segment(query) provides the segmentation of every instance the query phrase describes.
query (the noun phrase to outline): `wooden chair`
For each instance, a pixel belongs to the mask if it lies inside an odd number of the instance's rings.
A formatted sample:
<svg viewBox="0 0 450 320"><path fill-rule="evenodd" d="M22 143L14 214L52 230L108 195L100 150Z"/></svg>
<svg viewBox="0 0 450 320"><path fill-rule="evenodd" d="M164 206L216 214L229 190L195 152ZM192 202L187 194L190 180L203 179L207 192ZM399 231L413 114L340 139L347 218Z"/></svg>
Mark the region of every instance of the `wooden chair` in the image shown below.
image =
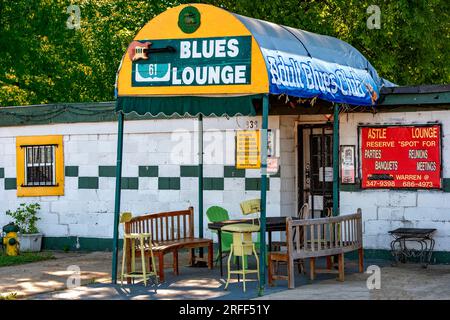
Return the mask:
<svg viewBox="0 0 450 320"><path fill-rule="evenodd" d="M314 281L316 272L337 273L339 281L344 281L344 254L353 251L358 251L359 259L359 272L364 272L363 262L362 221L362 216L361 209L357 209L357 213L354 214L314 219L294 220L288 218L286 222L286 230L287 248L286 252L270 252L269 257L269 284L273 286L274 280L281 279L288 280L288 288L294 288L294 260L310 259L310 278ZM316 270L315 261L316 258L333 256L338 255L338 270ZM275 270L275 264L279 261L287 263L288 275L279 275Z"/></svg>

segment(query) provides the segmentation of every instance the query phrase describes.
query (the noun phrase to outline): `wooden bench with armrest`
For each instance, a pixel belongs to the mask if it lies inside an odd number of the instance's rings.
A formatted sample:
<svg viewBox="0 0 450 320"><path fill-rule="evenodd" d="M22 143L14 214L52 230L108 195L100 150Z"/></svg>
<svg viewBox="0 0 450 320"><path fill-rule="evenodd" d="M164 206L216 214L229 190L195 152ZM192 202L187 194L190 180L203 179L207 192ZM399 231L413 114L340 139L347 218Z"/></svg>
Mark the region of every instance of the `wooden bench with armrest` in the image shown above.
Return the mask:
<svg viewBox="0 0 450 320"><path fill-rule="evenodd" d="M192 265L197 261L201 259L195 257L193 249L207 247L208 251L207 263L210 270L213 264L213 243L212 239L194 238L194 225L193 206L187 210L148 214L132 218L130 221L125 223L125 233L152 233L152 248L154 255L158 257L159 268L158 273L160 281L164 281L164 255L172 252L173 258L173 263L172 265L175 275L179 275L178 262L178 252L182 249L188 249L190 264ZM127 271L131 270L131 244L127 249L127 254L126 258L127 264ZM144 250L146 258L150 258L150 250ZM140 251L136 249L136 255L140 255ZM147 243L146 247L151 248ZM151 266L151 262L147 265Z"/></svg>
<svg viewBox="0 0 450 320"><path fill-rule="evenodd" d="M361 208L355 214L315 219L293 220L289 217L286 222L286 230L287 250L279 252L269 252L269 266L268 270L269 280L269 284L273 285L273 281L279 279L288 280L288 288L294 288L294 260L310 259L310 279L314 280L316 272L336 273L327 262L327 270L317 270L315 264L316 258L323 257L338 256L338 272L340 281L344 281L344 255L345 253L357 250L359 257L359 272L363 272L363 258L362 227ZM287 276L274 273L275 265L281 261L287 263Z"/></svg>

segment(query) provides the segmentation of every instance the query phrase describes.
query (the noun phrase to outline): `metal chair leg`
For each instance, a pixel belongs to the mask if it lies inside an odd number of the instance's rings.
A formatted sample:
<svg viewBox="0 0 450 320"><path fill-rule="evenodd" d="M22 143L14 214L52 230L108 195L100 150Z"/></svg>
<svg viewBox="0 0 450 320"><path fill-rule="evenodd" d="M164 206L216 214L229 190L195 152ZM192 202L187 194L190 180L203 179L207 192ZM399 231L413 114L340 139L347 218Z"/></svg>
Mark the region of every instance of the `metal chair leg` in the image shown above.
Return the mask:
<svg viewBox="0 0 450 320"><path fill-rule="evenodd" d="M229 256L227 266L228 272L226 284L224 288L226 290L228 286L230 280L231 274L231 259L233 255L233 247L231 247Z"/></svg>
<svg viewBox="0 0 450 320"><path fill-rule="evenodd" d="M121 269L121 286L123 286L124 271L125 266L126 250L126 237L124 237L123 240L122 264Z"/></svg>
<svg viewBox="0 0 450 320"><path fill-rule="evenodd" d="M144 244L144 240L142 236L139 240L140 240L141 261L142 267L141 265L142 270L144 286L147 286L147 279L146 268L145 259Z"/></svg>

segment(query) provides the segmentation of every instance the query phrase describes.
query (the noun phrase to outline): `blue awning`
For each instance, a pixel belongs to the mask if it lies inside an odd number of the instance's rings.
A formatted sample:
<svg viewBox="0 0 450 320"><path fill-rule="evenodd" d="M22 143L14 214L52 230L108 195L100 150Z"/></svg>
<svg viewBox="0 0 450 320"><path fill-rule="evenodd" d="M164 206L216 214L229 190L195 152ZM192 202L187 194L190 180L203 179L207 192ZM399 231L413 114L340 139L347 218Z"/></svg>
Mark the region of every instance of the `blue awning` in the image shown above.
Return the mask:
<svg viewBox="0 0 450 320"><path fill-rule="evenodd" d="M231 13L245 25L254 37L258 44L264 57L269 77L269 93L274 94L285 94L297 97L306 98L317 97L327 101L357 105L374 105L379 96L380 89L384 86L389 87L396 85L379 77L376 70L360 52L348 43L333 37L321 35L252 18Z"/></svg>

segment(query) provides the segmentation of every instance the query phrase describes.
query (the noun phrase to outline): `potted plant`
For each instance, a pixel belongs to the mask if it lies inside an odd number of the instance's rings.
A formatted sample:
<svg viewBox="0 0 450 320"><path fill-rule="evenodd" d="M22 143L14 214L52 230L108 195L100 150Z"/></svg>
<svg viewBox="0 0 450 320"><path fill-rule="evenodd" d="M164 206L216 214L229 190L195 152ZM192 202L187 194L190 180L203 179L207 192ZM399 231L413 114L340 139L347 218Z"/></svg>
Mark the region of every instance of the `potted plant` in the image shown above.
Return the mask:
<svg viewBox="0 0 450 320"><path fill-rule="evenodd" d="M7 210L6 215L11 216L15 220L15 224L19 227L19 238L20 250L26 252L37 252L41 251L42 240L43 234L39 232L39 231L36 225L37 221L41 219L37 215L38 210L40 209L40 205L37 203L31 204L27 204L23 203L14 211Z"/></svg>

